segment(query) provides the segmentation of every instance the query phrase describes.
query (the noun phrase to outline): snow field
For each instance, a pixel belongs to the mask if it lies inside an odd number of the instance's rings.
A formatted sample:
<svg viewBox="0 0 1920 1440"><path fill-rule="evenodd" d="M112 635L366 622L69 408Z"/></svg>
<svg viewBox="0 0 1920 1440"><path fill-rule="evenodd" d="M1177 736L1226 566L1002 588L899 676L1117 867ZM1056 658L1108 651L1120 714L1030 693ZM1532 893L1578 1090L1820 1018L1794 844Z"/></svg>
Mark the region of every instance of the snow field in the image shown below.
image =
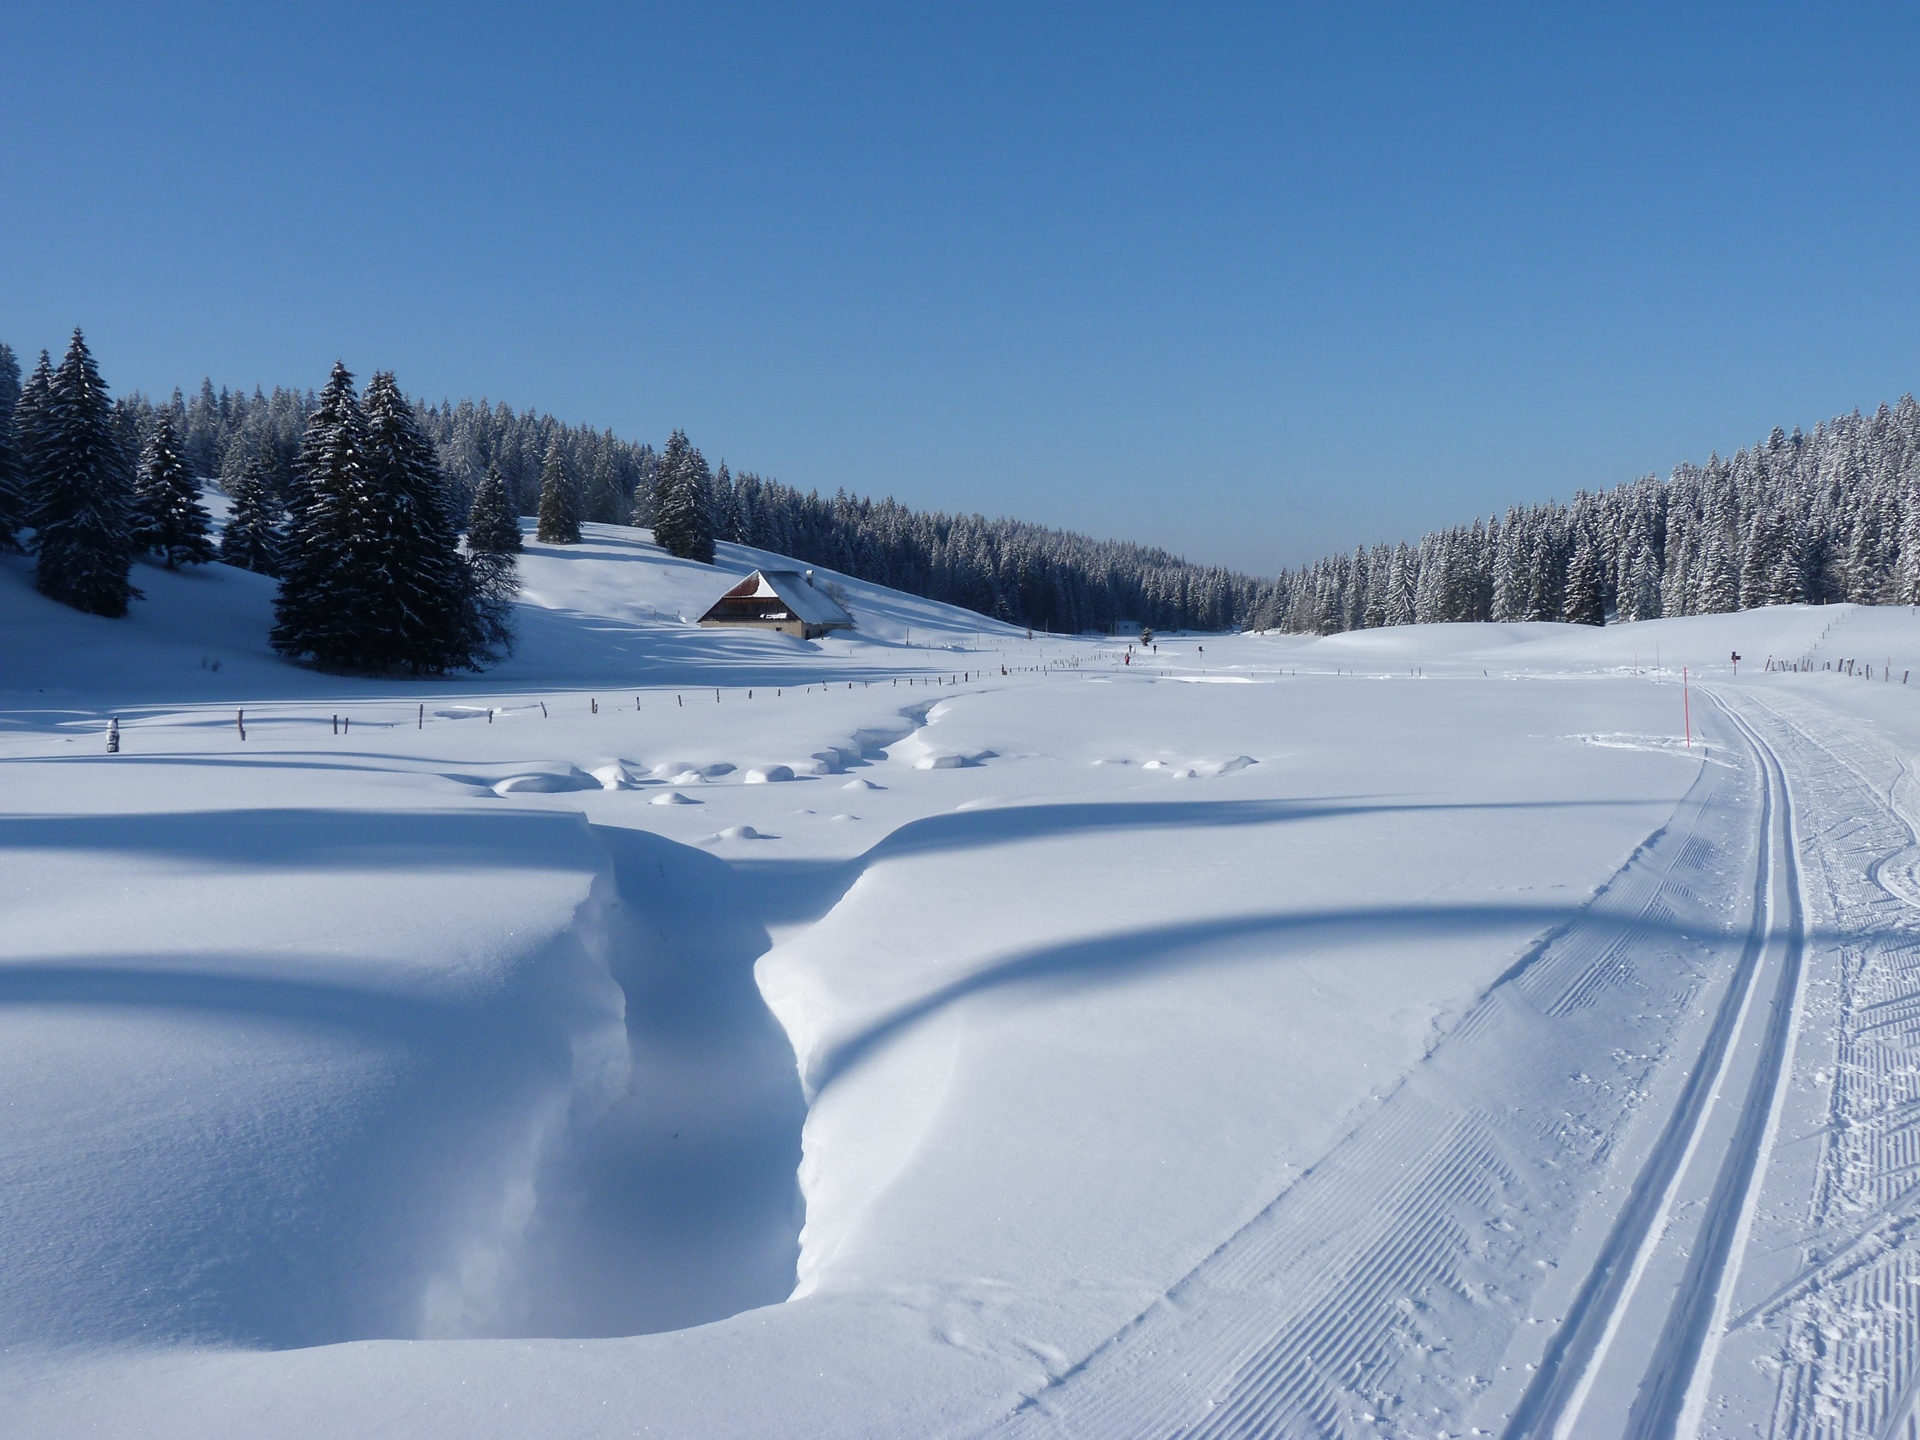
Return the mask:
<svg viewBox="0 0 1920 1440"><path fill-rule="evenodd" d="M1123 664L1124 643L1035 639L846 581L861 632L813 644L680 624L758 557L738 551L716 571L665 562L635 531L590 526L588 546L530 554L520 656L496 674L437 682L346 680L282 667L264 653L264 598L249 576L137 574L151 598L123 628L51 610L0 560L0 914L6 1111L0 1206L22 1257L0 1268L0 1407L20 1434L1130 1434L1501 1429L1568 1328L1683 1105L1687 1073L1733 986L1759 871L1760 764L1702 692L1686 747L1674 667L1685 663L1781 752L1785 790L1817 762L1860 777L1860 814L1891 793L1874 857L1916 847L1898 812L1920 695L1877 677L1920 636L1905 613L1797 609L1622 627L1433 627L1332 637L1175 637ZM1701 1423L1728 1424L1776 1404L1765 1358L1833 1331L1855 1273L1794 1266L1788 1226L1815 1185L1832 1214L1868 1214L1867 1254L1884 1256L1901 1151L1836 1161L1787 1146L1756 1164L1713 1301L1731 1321ZM1859 1038L1786 1056L1780 1134L1812 1133L1842 1072L1869 1108L1904 1082ZM1868 1035L1848 985L1904 994L1897 927L1859 959L1808 949L1809 1014ZM1745 1141L1709 1106L1697 1173L1645 1230L1648 1277L1688 1249L1665 1215L1696 1215ZM1630 1409L1638 1362L1619 1347L1566 1416L1600 1434ZM1815 1415L1866 1362L1804 1361L1781 1415ZM1771 650L1821 660L1877 651L1875 677L1752 673ZM1842 1433L1881 1433L1913 1372L1900 1360ZM105 715L122 716L125 753L99 753Z"/></svg>

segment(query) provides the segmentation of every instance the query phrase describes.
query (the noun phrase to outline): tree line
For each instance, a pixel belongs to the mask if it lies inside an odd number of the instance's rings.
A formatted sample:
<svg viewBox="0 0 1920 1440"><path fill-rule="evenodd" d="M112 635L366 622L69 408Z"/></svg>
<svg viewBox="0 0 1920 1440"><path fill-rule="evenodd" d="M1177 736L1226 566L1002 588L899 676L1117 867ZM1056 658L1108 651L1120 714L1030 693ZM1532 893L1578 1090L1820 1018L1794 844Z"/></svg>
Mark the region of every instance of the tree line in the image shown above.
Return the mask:
<svg viewBox="0 0 1920 1440"><path fill-rule="evenodd" d="M1404 623L1551 620L1588 624L1726 612L1784 603L1920 604L1920 407L1910 395L1867 416L1857 412L1821 423L1811 434L1775 428L1767 438L1732 455L1679 465L1664 482L1650 475L1603 492L1577 494L1571 502L1511 508L1504 516L1427 534L1417 545L1365 546L1282 573L1254 620L1259 627L1320 634Z"/></svg>
<svg viewBox="0 0 1920 1440"><path fill-rule="evenodd" d="M503 646L512 570L491 559L519 542L517 515L535 513L542 541L577 543L583 521L638 524L674 555L711 563L716 540L747 544L1021 625L1083 633L1134 620L1160 630L1254 628L1323 633L1405 623L1558 620L1586 624L1725 611L1789 602L1920 603L1920 408L1913 399L1771 436L1734 454L1559 502L1513 507L1503 515L1427 534L1416 544L1373 544L1284 571L1270 581L1188 562L1165 551L1004 519L913 510L891 499L802 491L750 472L716 471L678 429L661 449L490 401L411 405L382 383L380 405L406 410L408 459L383 461L390 505L408 490L394 478L417 466L443 517L424 529L389 529L435 547L466 527L465 569L422 567L467 590L463 638L435 658L418 652L425 669L480 662ZM304 493L315 424L343 424L326 392L200 390L156 405L138 393L110 403L79 337L57 370L46 357L23 388L12 352L0 345L0 546L36 545L42 589L106 614L134 595L114 548L197 564L208 546L193 477L216 476L234 503L220 558L275 574L305 545L346 545L307 534ZM84 495L71 478L97 470L123 477ZM39 439L40 409L60 417L57 444ZM419 608L397 592L382 603Z"/></svg>
<svg viewBox="0 0 1920 1440"><path fill-rule="evenodd" d="M1035 629L1106 630L1123 620L1163 629L1225 630L1251 620L1270 583L1221 568L1196 566L1159 548L1108 541L1013 520L913 510L893 500L799 490L758 474L713 467L679 430L660 448L484 399L414 405L420 427L433 443L460 524L487 484L497 485L513 515L539 515L543 531L567 535L584 522L632 524L652 529L661 545L683 557L710 561L716 540L746 544ZM205 380L196 392L155 404L137 393L116 403L116 424L138 445L161 409L175 414L182 460L193 474L218 478L229 495L255 465L264 495L282 505L291 492L306 425L320 402L317 393L279 387L270 392L218 389Z"/></svg>

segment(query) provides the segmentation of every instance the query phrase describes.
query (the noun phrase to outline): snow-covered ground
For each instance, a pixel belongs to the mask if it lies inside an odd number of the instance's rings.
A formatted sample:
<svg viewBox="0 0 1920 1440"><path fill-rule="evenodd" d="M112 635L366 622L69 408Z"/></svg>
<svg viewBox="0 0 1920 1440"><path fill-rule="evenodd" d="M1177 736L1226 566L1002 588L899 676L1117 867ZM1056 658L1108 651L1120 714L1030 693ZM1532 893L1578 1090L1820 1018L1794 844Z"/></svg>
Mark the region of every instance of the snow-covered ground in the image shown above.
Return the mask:
<svg viewBox="0 0 1920 1440"><path fill-rule="evenodd" d="M107 622L43 602L23 560L0 559L0 1429L21 1435L596 1435L1905 1434L1920 1396L1920 1263L1905 1244L1920 1163L1920 843L1920 621L1906 611L1796 608L1588 630L1552 625L1414 627L1330 637L1175 637L1151 651L1023 632L837 576L860 629L813 643L686 624L760 555L725 546L717 568L670 561L634 530L593 526L580 548L529 547L519 653L489 675L420 682L336 678L281 664L266 647L271 584L227 569L137 572L148 599Z"/></svg>

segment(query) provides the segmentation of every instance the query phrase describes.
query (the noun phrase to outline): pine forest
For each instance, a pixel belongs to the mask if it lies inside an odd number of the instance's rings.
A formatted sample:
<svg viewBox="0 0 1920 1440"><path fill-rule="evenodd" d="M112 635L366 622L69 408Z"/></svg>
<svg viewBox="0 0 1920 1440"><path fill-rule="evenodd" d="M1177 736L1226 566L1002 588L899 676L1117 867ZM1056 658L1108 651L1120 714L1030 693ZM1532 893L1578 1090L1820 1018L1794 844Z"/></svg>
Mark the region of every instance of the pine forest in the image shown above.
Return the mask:
<svg viewBox="0 0 1920 1440"><path fill-rule="evenodd" d="M661 449L496 402L407 402L388 375L375 375L364 406L339 368L323 391L200 389L157 404L136 392L110 401L79 333L59 367L46 354L24 382L14 352L0 345L0 548L38 547L42 589L81 608L117 615L135 596L128 565L141 552L173 565L212 559L215 547L190 477L215 477L235 506L218 558L284 578L277 644L323 662L441 670L482 664L506 645L518 515L536 515L543 543L578 543L582 521L645 525L672 554L711 562L715 540L744 543L1037 630L1105 631L1128 621L1163 630L1276 629L1317 634L1410 623L1557 620L1587 624L1740 610L1781 603L1920 604L1920 407L1912 399L1770 436L1742 450L1562 502L1537 503L1401 543L1361 546L1264 579L1187 562L1163 550L1003 519L913 510L891 499L801 491L751 472L712 467L679 429ZM340 587L383 572L362 531L411 547L417 592L345 601ZM329 638L330 617L369 605L390 611L409 640L395 648ZM331 592L302 598L305 575Z"/></svg>

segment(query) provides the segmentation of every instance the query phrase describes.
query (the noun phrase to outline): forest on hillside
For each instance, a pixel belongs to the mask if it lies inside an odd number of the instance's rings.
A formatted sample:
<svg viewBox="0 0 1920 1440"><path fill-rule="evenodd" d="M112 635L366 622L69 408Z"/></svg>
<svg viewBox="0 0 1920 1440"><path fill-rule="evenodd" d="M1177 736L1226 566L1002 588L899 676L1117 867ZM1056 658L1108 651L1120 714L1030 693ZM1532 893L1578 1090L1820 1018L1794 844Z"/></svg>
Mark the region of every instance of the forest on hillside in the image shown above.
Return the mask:
<svg viewBox="0 0 1920 1440"><path fill-rule="evenodd" d="M1725 612L1783 603L1920 604L1920 408L1910 395L1867 416L1857 412L1818 424L1811 434L1775 428L1765 440L1726 456L1678 466L1665 481L1650 475L1603 492L1578 494L1572 501L1511 508L1504 516L1427 534L1416 546L1375 544L1281 573L1254 620L1260 627L1321 634L1406 623L1553 620L1590 624Z"/></svg>
<svg viewBox="0 0 1920 1440"><path fill-rule="evenodd" d="M530 515L560 482L576 519L689 530L696 556L715 539L745 543L1035 629L1105 631L1122 622L1209 632L1243 627L1319 634L1408 623L1555 620L1590 624L1736 610L1777 603L1920 603L1920 408L1911 398L1770 436L1737 452L1560 501L1516 506L1501 515L1429 533L1416 543L1365 545L1263 578L1190 563L1164 550L978 514L917 511L890 499L801 490L749 471L715 470L678 431L665 450L500 402L412 403L415 420L437 455L452 521L461 527L492 474L508 513ZM130 472L166 416L189 474L217 478L230 495L252 467L269 502L282 508L298 493L301 445L320 398L312 389L218 390L208 381L158 403L136 392L112 402L112 423ZM0 417L20 395L19 368L12 351L0 344Z"/></svg>
<svg viewBox="0 0 1920 1440"><path fill-rule="evenodd" d="M1198 566L1153 547L1108 541L1013 520L911 510L893 500L803 491L753 473L711 469L696 447L690 451L714 539L745 543L1035 629L1102 632L1125 620L1163 629L1225 630L1244 624L1258 609L1268 582L1218 567ZM581 520L653 527L657 521L661 453L651 445L486 400L432 403L414 401L420 425L436 446L457 517L462 519L491 467L497 469L516 514L535 514L547 457L557 455L575 493ZM188 467L231 488L252 461L263 465L274 495L291 493L304 428L318 401L314 392L280 387L248 393L203 383L196 392L157 403L135 392L116 401L115 412L129 454L137 456L161 409L174 412Z"/></svg>

